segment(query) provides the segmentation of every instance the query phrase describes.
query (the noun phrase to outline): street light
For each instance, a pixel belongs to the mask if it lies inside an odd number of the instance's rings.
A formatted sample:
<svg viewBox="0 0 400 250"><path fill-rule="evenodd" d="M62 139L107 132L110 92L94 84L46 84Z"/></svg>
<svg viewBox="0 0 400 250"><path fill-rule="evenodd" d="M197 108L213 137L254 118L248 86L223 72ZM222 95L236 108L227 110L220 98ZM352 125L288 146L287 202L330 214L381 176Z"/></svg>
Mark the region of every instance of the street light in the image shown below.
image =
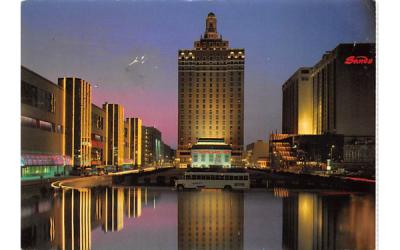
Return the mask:
<svg viewBox="0 0 400 250"><path fill-rule="evenodd" d="M333 145L331 146L330 155L330 156L333 161L333 150L335 147L335 145Z"/></svg>
<svg viewBox="0 0 400 250"><path fill-rule="evenodd" d="M331 167L331 163L333 163L333 150L335 147L335 145L331 145L330 150L330 160L327 161L327 169L329 172L332 168Z"/></svg>

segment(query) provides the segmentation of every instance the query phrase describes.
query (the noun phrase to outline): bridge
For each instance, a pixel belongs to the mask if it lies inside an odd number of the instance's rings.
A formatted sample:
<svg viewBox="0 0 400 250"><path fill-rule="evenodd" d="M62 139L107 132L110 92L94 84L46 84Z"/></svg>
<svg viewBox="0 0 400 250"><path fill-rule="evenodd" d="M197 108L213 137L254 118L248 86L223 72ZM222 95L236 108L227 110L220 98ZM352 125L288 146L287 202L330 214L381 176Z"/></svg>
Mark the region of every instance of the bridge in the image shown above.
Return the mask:
<svg viewBox="0 0 400 250"><path fill-rule="evenodd" d="M299 174L284 172L272 172L268 170L256 169L246 169L249 174L252 188L281 188L304 189L332 189L346 191L350 191L375 192L375 181L373 180L359 178L332 176L324 176L305 174ZM52 188L73 188L77 189L82 188L88 188L96 186L118 185L131 186L174 186L174 181L185 174L186 169L179 169L171 167L148 167L148 168L129 170L113 173L107 175L101 176L83 177L58 181L52 183Z"/></svg>

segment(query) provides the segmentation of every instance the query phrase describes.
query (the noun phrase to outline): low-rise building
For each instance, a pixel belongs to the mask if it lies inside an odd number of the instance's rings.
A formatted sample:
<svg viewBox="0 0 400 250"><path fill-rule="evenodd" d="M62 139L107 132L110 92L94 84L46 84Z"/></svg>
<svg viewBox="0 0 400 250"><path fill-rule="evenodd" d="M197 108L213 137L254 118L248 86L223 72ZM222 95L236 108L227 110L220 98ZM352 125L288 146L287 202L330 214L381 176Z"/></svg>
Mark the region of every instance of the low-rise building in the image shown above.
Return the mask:
<svg viewBox="0 0 400 250"><path fill-rule="evenodd" d="M104 149L104 144L106 143L106 139L105 134L106 136L105 125L105 110L93 104L92 105L92 126L91 147L92 151L91 158L91 165L94 166L100 166L105 164Z"/></svg>
<svg viewBox="0 0 400 250"><path fill-rule="evenodd" d="M246 148L245 154L246 166L255 167L267 167L269 154L268 143L262 140L257 141L247 145Z"/></svg>
<svg viewBox="0 0 400 250"><path fill-rule="evenodd" d="M196 144L192 146L191 151L191 168L231 168L231 156L232 150L231 146L225 143L223 138L199 138Z"/></svg>
<svg viewBox="0 0 400 250"><path fill-rule="evenodd" d="M162 156L161 139L161 133L158 129L154 127L142 126L142 158L143 166L148 166L157 165L161 163Z"/></svg>
<svg viewBox="0 0 400 250"><path fill-rule="evenodd" d="M64 98L62 88L27 68L22 66L21 69L21 180L27 180L45 178L68 174L70 168L68 166L72 164L71 158L65 155L65 140L64 111L62 103Z"/></svg>

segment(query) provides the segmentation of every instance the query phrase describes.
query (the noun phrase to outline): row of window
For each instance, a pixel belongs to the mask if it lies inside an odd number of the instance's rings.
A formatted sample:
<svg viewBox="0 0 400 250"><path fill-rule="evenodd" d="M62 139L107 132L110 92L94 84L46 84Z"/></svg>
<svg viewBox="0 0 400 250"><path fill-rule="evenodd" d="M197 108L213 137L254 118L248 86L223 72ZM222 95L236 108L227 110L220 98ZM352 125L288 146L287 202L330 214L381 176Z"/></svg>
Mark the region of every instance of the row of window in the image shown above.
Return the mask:
<svg viewBox="0 0 400 250"><path fill-rule="evenodd" d="M55 101L54 94L47 91L41 89L24 81L21 81L21 102L24 104L41 109L41 110L49 112L55 112Z"/></svg>
<svg viewBox="0 0 400 250"><path fill-rule="evenodd" d="M205 77L207 75L213 76L213 72L208 72L210 73L203 72L202 75L203 76ZM222 76L226 76L226 73L224 72L220 74L218 71L215 75L217 76L217 77L221 75ZM194 75L194 72L189 72L186 74L190 76ZM230 76L233 76L234 74L233 70L232 72L231 70L229 73ZM238 73L236 74L241 75L242 72L240 71L235 72ZM198 76L199 78L200 74L198 71L196 74L197 78ZM182 76L186 73L180 72L180 75Z"/></svg>
<svg viewBox="0 0 400 250"><path fill-rule="evenodd" d="M213 102L215 100L215 103L219 103L219 99L211 99L212 98L206 99L206 97L203 97L203 99L200 99L199 95L197 94L194 100L192 97L192 94L190 94L186 97L190 98L190 101L197 102L195 103L200 103L200 100L202 100L202 103L211 102ZM180 99L179 102L181 103L185 101L185 96L182 94ZM233 95L231 95L229 101L231 103L233 103L234 98ZM237 97L235 100L240 100L242 97L241 93L240 95L239 93ZM228 102L228 99L224 97L223 103L224 101ZM186 99L188 102L189 100ZM218 98L218 96L216 97Z"/></svg>
<svg viewBox="0 0 400 250"><path fill-rule="evenodd" d="M192 124L192 118L196 124L197 126L199 123L199 118L197 114L195 118L189 115L188 118L188 124ZM203 124L203 126L206 122L206 117L203 113L202 120L201 120ZM216 114L214 122L219 123L220 117L217 115ZM213 120L213 116L210 114L208 119L210 124L211 124ZM238 116L237 124L240 126L241 122L242 122L240 116ZM233 121L233 117L231 116L229 120L229 123L232 127ZM180 124L184 123L184 116L182 115L179 122L180 122ZM225 115L222 120L222 124L225 125L226 122Z"/></svg>
<svg viewBox="0 0 400 250"><path fill-rule="evenodd" d="M181 95L182 100L183 99L185 98L185 94L183 92ZM213 94L211 92L209 95L210 100L211 99L213 98ZM242 93L238 93L237 96L237 97L241 98L242 97ZM203 101L205 99L207 94L202 94ZM235 96L231 93L229 97L232 98ZM196 94L196 98L199 98L200 96L200 94ZM188 97L191 98L192 98L192 94L188 94ZM223 94L222 98L226 98L226 96L227 95ZM219 97L218 94L216 95L217 99ZM231 99L232 101L231 102L234 100L232 99Z"/></svg>
<svg viewBox="0 0 400 250"><path fill-rule="evenodd" d="M25 127L36 128L46 131L50 132L61 133L63 132L63 128L61 125L57 125L53 123L37 119L24 116L21 116L21 127Z"/></svg>
<svg viewBox="0 0 400 250"><path fill-rule="evenodd" d="M248 180L248 176L246 175L207 175L185 175L185 179L188 180Z"/></svg>
<svg viewBox="0 0 400 250"><path fill-rule="evenodd" d="M189 133L192 128L193 128L192 126L188 126L187 129ZM213 127L211 123L211 120L210 122L210 127L209 125L208 129L213 129ZM202 129L205 130L206 128L205 123L203 123ZM237 128L239 131L241 127L240 126L240 122L239 125L238 124ZM226 127L224 126L222 126L222 130L225 131L226 129ZM230 126L230 129L232 135L233 126ZM199 126L196 126L194 127L197 131L199 128ZM215 129L218 130L219 130L219 126L215 126ZM184 130L184 126L181 126L181 130Z"/></svg>
<svg viewBox="0 0 400 250"><path fill-rule="evenodd" d="M242 80L241 76L239 76L235 79L232 77L230 77L230 80L231 82L236 81L240 81ZM226 80L226 78L216 78L215 81L218 82L222 81L225 82ZM191 82L192 82L192 78L190 77L191 78L186 78L186 81ZM180 78L181 82L185 82L185 78L183 77ZM206 78L202 78L202 82L206 82L207 80ZM200 82L200 78L196 78L196 82ZM210 77L209 80L211 82L213 82L213 78Z"/></svg>
<svg viewBox="0 0 400 250"><path fill-rule="evenodd" d="M224 109L222 114L219 114L219 112L218 110L214 111L215 110L211 110L209 111L209 115L210 121L213 117L213 113L216 120L219 120L220 116L218 115L223 115L222 116L223 123L225 123L226 118L225 114L225 110ZM191 120L192 119L199 120L199 115L197 114L194 116L191 115L192 112L189 112L189 114L187 117L189 120L189 124ZM234 120L233 114L233 110L230 110L229 117L230 123L232 123L233 118ZM238 123L241 119L241 116L240 111L239 109L237 113ZM206 119L206 115L204 109L201 117L203 121ZM180 114L180 119L182 120L185 118L182 110ZM235 116L236 118L236 115ZM197 121L196 122L197 124Z"/></svg>
<svg viewBox="0 0 400 250"><path fill-rule="evenodd" d="M227 102L227 98L225 92L222 96L222 97L217 93L215 96L217 99L214 100L218 103L219 103L219 98L221 97L224 101L226 100ZM234 96L232 92L229 96L230 98L230 102L234 102L233 101ZM213 95L211 92L209 95L209 101L213 101ZM202 94L203 101L205 102L206 98L207 98L207 94ZM194 97L194 95L190 94L186 95L187 98L188 96L191 100L193 96ZM195 97L196 99L200 99L200 94L197 93ZM181 93L181 99L185 99L185 94L183 93ZM242 93L237 93L237 97L240 98L242 97Z"/></svg>
<svg viewBox="0 0 400 250"><path fill-rule="evenodd" d="M213 89L211 88L209 89L203 89L202 92L205 93L210 92L211 95L213 91ZM192 88L188 88L190 89L186 89L186 92L191 93L193 93L194 92ZM181 87L180 92L182 94L184 94L185 90L185 88L183 87ZM215 90L216 93L214 94L218 95L221 89L217 88ZM241 92L241 87L239 86L236 90L235 88L235 92ZM225 88L220 88L223 90L221 91L224 95L226 93L226 89ZM200 93L201 92L199 88L196 88L195 91L196 93ZM231 93L234 92L233 88L230 88L230 91Z"/></svg>
<svg viewBox="0 0 400 250"><path fill-rule="evenodd" d="M235 64L244 65L244 60L241 60L244 58L230 58L231 60L216 61L212 61L207 59L203 59L203 61L199 60L199 58L192 60L194 58L190 57L186 58L181 57L180 59L186 59L186 61L180 61L178 62L179 66L183 65L184 66L198 66L195 68L199 69L203 68L201 66L219 65L228 66L228 67ZM204 70L212 69L215 70L219 69L218 67L214 68L203 67ZM225 70L227 69L223 67L221 70ZM205 64L204 60L208 61ZM231 67L234 68L236 67Z"/></svg>
<svg viewBox="0 0 400 250"><path fill-rule="evenodd" d="M228 138L230 139L225 142L229 144L232 143L234 144L239 142L241 141L241 137L239 135L236 142L236 139L234 142L233 137L230 137ZM220 136L224 137L226 136L225 133L221 134L217 132L213 133L214 132L210 132L209 135L212 136L213 136L214 133L216 137L217 136L221 137ZM189 137L186 139L187 143L191 143L192 141L192 137ZM181 145L182 143L183 145L184 139L185 138L180 138ZM203 131L203 135L205 135L208 133L204 132ZM197 136L196 139L197 141ZM231 135L232 136L232 132Z"/></svg>
<svg viewBox="0 0 400 250"><path fill-rule="evenodd" d="M208 136L214 136L212 135L226 137L226 134L224 130L222 133L218 133L218 131L214 131L213 133L213 131L206 133L208 132L204 131L201 133L203 136L208 134ZM233 136L232 130L231 132L230 130L230 134L229 141L226 143L232 142L234 141L232 136ZM237 138L238 141L241 141L241 137L239 135ZM193 140L191 139L193 138L189 136L187 139L189 141ZM199 134L197 130L196 132L198 134ZM183 141L183 138L180 140Z"/></svg>
<svg viewBox="0 0 400 250"><path fill-rule="evenodd" d="M209 114L210 116L214 113L219 113L219 110L217 109L215 110L209 110ZM193 111L196 111L193 113L196 113L198 115L200 112L198 109L194 110ZM206 112L206 110L202 110L201 109L201 113L204 115ZM183 113L186 110L183 108L182 107L180 111ZM224 113L225 113L229 110L225 110L225 108L221 111ZM239 110L240 113L240 109L241 107L239 103L237 107ZM192 113L192 110L193 109L189 109L188 112L190 114ZM233 109L232 109L230 111L230 113L233 113ZM231 106L231 108L232 108L234 107Z"/></svg>
<svg viewBox="0 0 400 250"><path fill-rule="evenodd" d="M244 68L243 64L239 66L228 65L228 70L227 67L220 67L222 68L216 67L209 67L195 66L191 64L193 63L188 62L187 65L181 65L185 63L180 63L178 67L178 69L180 72L189 71L195 71L195 72L199 71L203 71L208 72L212 70L215 71L222 71L231 70L236 71L240 70L243 71L244 69ZM235 63L238 64L240 63ZM208 65L211 66L213 65Z"/></svg>
<svg viewBox="0 0 400 250"><path fill-rule="evenodd" d="M214 85L215 86L217 90L220 86L223 89L227 88L226 87L226 82L208 82L204 81L206 82L201 82L201 84L199 82L196 82L196 87L198 88L202 85L203 88L206 88L206 85L209 84L209 86L208 90L213 90L211 89ZM194 82L182 81L179 84L180 88L183 89L183 87L187 85L191 89L193 84L194 86ZM230 87L233 87L235 84L234 80L229 82ZM239 87L241 87L242 81L237 81L236 84Z"/></svg>

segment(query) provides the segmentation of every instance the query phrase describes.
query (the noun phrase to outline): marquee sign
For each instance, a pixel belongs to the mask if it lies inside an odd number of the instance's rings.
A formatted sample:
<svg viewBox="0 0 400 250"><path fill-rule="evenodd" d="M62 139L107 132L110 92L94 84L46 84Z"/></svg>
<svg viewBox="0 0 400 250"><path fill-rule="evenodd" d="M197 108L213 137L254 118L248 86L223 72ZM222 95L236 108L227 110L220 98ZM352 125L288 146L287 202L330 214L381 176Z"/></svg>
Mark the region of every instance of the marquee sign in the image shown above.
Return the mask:
<svg viewBox="0 0 400 250"><path fill-rule="evenodd" d="M371 64L373 63L373 59L366 56L350 56L346 58L344 64Z"/></svg>

